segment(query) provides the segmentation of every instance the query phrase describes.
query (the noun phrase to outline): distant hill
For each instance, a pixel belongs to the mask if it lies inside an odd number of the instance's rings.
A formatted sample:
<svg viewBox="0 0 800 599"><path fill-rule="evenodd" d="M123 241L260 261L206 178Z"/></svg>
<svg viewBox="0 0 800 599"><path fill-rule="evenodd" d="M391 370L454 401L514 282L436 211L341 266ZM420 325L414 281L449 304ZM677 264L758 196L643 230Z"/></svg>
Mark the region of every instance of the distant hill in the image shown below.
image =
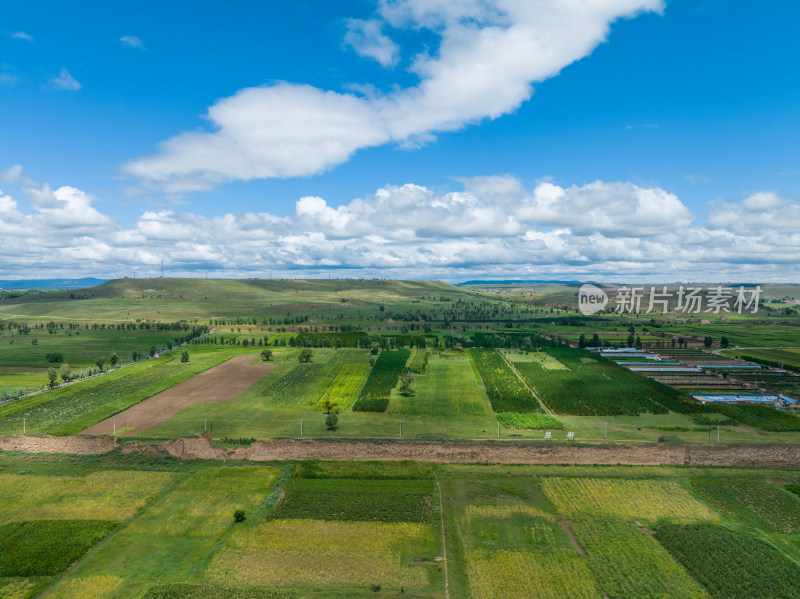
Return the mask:
<svg viewBox="0 0 800 599"><path fill-rule="evenodd" d="M39 289L79 289L91 287L105 283L107 279L90 278L70 279L31 279L9 280L0 280L0 289L6 290Z"/></svg>
<svg viewBox="0 0 800 599"><path fill-rule="evenodd" d="M459 286L484 285L500 285L523 284L552 284L575 285L580 285L581 281L555 280L472 280L455 284Z"/></svg>

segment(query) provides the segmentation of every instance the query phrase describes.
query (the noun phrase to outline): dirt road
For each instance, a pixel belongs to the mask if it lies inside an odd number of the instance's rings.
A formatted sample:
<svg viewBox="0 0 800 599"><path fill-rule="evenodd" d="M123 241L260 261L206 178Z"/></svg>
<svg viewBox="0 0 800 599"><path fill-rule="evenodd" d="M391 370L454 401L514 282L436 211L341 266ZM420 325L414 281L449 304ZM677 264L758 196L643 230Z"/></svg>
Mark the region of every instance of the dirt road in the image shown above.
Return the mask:
<svg viewBox="0 0 800 599"><path fill-rule="evenodd" d="M261 363L253 364L254 355L235 357L163 392L147 399L85 430L83 434L96 435L109 435L113 433L116 421L116 429L126 431L119 436L128 436L142 433L198 402L223 402L232 400L256 383L263 376L274 368L274 364Z"/></svg>
<svg viewBox="0 0 800 599"><path fill-rule="evenodd" d="M167 454L183 459L281 461L317 459L328 460L405 460L450 463L653 465L733 466L800 469L800 445L786 445L630 444L550 444L543 442L508 441L504 442L482 441L347 440L317 440L271 439L233 450L213 446L209 438L203 437L176 439L157 444L121 440L108 437L88 437L0 436L0 449L36 453L102 454L119 447L126 453L141 452L152 455Z"/></svg>

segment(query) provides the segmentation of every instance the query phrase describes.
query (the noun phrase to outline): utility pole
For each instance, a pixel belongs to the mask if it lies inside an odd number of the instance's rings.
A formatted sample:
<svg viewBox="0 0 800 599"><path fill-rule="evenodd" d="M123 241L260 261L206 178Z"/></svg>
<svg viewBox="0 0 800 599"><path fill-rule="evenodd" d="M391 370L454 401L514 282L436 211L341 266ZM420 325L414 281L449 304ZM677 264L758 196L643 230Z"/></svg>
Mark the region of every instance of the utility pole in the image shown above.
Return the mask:
<svg viewBox="0 0 800 599"><path fill-rule="evenodd" d="M607 422L604 422L604 439L607 439Z"/></svg>
<svg viewBox="0 0 800 599"><path fill-rule="evenodd" d="M161 278L165 277L164 276L164 262L162 258L161 265Z"/></svg>

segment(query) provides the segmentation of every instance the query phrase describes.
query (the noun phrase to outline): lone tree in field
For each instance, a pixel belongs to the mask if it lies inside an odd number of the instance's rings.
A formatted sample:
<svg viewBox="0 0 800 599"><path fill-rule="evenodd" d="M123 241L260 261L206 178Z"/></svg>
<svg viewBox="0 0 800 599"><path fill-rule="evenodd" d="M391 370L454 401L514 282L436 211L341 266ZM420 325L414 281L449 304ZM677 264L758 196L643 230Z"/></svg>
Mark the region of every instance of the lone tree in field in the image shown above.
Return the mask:
<svg viewBox="0 0 800 599"><path fill-rule="evenodd" d="M704 345L707 349L708 348L712 347L713 343L713 338L710 336L706 336L704 339Z"/></svg>
<svg viewBox="0 0 800 599"><path fill-rule="evenodd" d="M113 351L110 357L110 363L112 367L115 367L119 361L119 357L117 353Z"/></svg>
<svg viewBox="0 0 800 599"><path fill-rule="evenodd" d="M304 363L312 362L313 353L311 349L306 348L301 351L299 358L299 362Z"/></svg>
<svg viewBox="0 0 800 599"><path fill-rule="evenodd" d="M404 372L401 376L400 380L399 393L406 396L414 395L415 391L412 386L414 382L415 378L413 373L409 372Z"/></svg>
<svg viewBox="0 0 800 599"><path fill-rule="evenodd" d="M727 336L722 336L720 342L720 346L723 348L727 348L730 344L730 342Z"/></svg>
<svg viewBox="0 0 800 599"><path fill-rule="evenodd" d="M335 405L331 400L326 398L322 403L322 407L326 414L331 414L332 411L335 406Z"/></svg>
<svg viewBox="0 0 800 599"><path fill-rule="evenodd" d="M58 376L58 371L54 367L50 367L47 372L48 377L49 381L49 385L51 388L55 386Z"/></svg>
<svg viewBox="0 0 800 599"><path fill-rule="evenodd" d="M267 349L263 349L261 353L261 357L262 361L267 361L271 360L273 354L272 350Z"/></svg>
<svg viewBox="0 0 800 599"><path fill-rule="evenodd" d="M95 363L96 365L101 372L103 371L105 363L105 358L96 358Z"/></svg>
<svg viewBox="0 0 800 599"><path fill-rule="evenodd" d="M338 423L338 417L336 413L330 413L326 418L326 426L328 430L336 430Z"/></svg>
<svg viewBox="0 0 800 599"><path fill-rule="evenodd" d="M67 363L63 363L59 370L59 375L63 383L65 383L69 381L71 377L71 368Z"/></svg>
<svg viewBox="0 0 800 599"><path fill-rule="evenodd" d="M186 350L184 350L181 355L181 361L182 363L186 363L189 362L189 352Z"/></svg>

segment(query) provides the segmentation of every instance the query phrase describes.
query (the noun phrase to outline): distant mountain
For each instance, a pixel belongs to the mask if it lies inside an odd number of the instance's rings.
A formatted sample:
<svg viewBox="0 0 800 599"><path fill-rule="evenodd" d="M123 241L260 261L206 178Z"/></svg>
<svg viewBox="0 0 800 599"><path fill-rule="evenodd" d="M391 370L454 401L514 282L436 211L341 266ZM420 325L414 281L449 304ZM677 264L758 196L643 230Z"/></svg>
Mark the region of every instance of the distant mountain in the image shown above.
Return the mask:
<svg viewBox="0 0 800 599"><path fill-rule="evenodd" d="M92 287L108 281L105 279L90 278L72 279L38 279L0 280L0 289L8 290L11 289L78 289Z"/></svg>
<svg viewBox="0 0 800 599"><path fill-rule="evenodd" d="M553 280L473 280L455 284L459 286L478 285L499 285L522 284L549 284L581 285L581 281Z"/></svg>

